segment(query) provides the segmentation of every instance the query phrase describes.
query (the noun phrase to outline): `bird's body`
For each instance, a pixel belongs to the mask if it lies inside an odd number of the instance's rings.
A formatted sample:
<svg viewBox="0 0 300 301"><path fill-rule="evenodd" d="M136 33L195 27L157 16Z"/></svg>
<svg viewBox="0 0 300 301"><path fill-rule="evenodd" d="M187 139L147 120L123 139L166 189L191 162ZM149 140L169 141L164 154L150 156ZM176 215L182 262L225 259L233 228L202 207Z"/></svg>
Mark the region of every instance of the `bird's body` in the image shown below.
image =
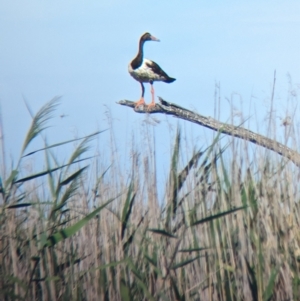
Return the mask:
<svg viewBox="0 0 300 301"><path fill-rule="evenodd" d="M140 82L142 89L142 93L141 98L136 104L136 106L143 104L145 104L144 98L144 94L145 90L143 83L150 83L152 96L152 101L149 106L150 107L155 105L154 94L153 81L162 81L168 83L175 81L175 78L169 77L162 69L159 65L152 61L143 57L143 47L145 42L150 40L155 41L160 41L149 33L145 33L140 39L139 44L139 50L137 55L130 63L128 67L128 71L133 78Z"/></svg>
<svg viewBox="0 0 300 301"><path fill-rule="evenodd" d="M176 79L171 78L161 69L159 65L158 65L154 62L148 59L144 58L141 65L138 68L134 69L132 68L131 64L130 64L128 69L131 76L139 82L148 83L156 81L171 82L175 80Z"/></svg>

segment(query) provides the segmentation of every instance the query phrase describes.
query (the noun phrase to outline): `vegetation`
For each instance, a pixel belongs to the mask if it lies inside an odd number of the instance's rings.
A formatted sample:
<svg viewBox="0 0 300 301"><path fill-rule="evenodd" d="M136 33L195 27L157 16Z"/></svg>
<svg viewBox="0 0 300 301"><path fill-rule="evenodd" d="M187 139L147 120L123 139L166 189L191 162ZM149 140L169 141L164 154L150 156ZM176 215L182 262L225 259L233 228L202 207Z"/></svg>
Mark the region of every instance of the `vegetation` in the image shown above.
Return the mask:
<svg viewBox="0 0 300 301"><path fill-rule="evenodd" d="M209 147L190 152L185 149L182 140L182 133L178 128L170 159L170 168L163 199L159 199L157 189L160 184L156 179L156 157L154 148L132 149L130 174L119 169L115 159L107 165L98 157L92 158L84 157L93 138L101 135L101 131L82 138L52 145L45 144L45 148L26 154L28 146L45 128L59 100L55 99L45 105L34 117L23 146L19 161L1 185L2 200L0 214L0 300L125 300L227 300L300 300L300 253L298 168L283 158L257 147L253 155L247 143L230 137L227 144L219 133ZM21 163L25 156L33 156L38 152L45 152L45 170L24 176ZM63 164L53 155L52 150L64 144L78 142L68 162Z"/></svg>

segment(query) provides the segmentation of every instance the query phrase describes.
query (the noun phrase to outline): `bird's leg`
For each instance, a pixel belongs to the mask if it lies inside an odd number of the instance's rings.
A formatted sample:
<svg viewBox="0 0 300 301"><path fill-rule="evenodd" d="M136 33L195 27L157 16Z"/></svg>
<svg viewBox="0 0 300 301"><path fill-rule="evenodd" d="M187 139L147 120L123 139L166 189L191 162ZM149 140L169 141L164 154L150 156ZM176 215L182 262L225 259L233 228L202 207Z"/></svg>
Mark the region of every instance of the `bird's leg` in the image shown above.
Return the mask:
<svg viewBox="0 0 300 301"><path fill-rule="evenodd" d="M150 108L155 106L155 92L153 86L153 82L150 82L151 88L152 100L150 104L148 106L148 111L149 109Z"/></svg>
<svg viewBox="0 0 300 301"><path fill-rule="evenodd" d="M141 97L141 99L139 101L135 102L135 107L137 107L141 105L145 105L145 102L143 97Z"/></svg>
<svg viewBox="0 0 300 301"><path fill-rule="evenodd" d="M144 86L142 82L140 82L142 89L142 94L140 100L135 103L135 108L136 108L141 105L145 105L144 95L145 91L145 90Z"/></svg>

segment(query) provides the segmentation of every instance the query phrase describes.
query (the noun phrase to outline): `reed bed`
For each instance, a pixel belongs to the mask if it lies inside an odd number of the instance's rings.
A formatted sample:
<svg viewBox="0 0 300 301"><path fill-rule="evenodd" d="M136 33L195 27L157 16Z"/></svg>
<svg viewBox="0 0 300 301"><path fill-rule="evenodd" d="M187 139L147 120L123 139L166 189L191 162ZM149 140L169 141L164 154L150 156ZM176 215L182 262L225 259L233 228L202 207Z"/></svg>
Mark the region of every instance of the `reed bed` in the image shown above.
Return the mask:
<svg viewBox="0 0 300 301"><path fill-rule="evenodd" d="M38 151L45 153L45 170L24 175L21 165L28 146L45 128L58 103L55 99L45 105L34 117L23 146L20 159L1 185L0 238L0 300L9 300L182 300L206 301L217 300L300 300L299 169L283 158L259 147L250 147L249 143L217 134L207 147L187 149L183 139L183 132L178 128L171 148L170 167L166 183L158 183L154 137L147 133L148 147L132 146L129 171L121 169L115 156L123 156L112 151L111 160L86 157L88 147L96 137L101 140L101 132L94 133L76 141L77 145L66 164L62 164L51 151L75 140L49 145ZM165 187L163 197L159 197L158 185Z"/></svg>

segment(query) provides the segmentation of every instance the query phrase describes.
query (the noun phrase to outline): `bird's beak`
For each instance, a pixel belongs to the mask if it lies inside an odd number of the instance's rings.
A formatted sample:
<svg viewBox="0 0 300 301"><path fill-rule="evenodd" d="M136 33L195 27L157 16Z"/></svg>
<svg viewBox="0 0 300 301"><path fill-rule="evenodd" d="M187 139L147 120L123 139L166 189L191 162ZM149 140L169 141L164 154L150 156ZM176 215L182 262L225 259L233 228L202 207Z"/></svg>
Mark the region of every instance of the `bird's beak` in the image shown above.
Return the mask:
<svg viewBox="0 0 300 301"><path fill-rule="evenodd" d="M160 40L155 37L151 35L151 40L154 41L160 42Z"/></svg>

